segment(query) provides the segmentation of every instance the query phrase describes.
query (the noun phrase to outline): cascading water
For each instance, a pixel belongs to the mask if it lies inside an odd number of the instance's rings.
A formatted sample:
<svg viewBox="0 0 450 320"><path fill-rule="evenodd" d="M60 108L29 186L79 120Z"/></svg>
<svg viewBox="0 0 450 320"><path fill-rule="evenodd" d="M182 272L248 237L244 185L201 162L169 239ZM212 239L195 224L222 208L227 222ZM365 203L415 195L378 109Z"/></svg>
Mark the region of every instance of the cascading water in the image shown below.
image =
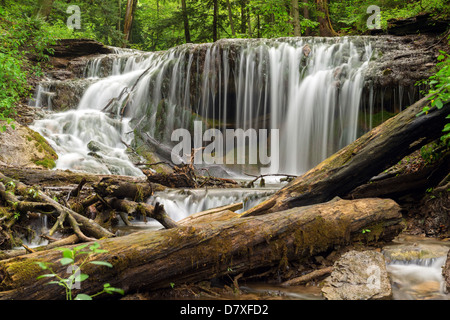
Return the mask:
<svg viewBox="0 0 450 320"><path fill-rule="evenodd" d="M116 53L95 58L86 65L85 76L95 80L85 91L76 110L52 115L44 120L35 122L34 129L43 134L55 148L60 157L56 167L102 173L141 174L126 158L124 142L129 143L133 140L133 134L147 134L168 145L175 145L171 140L172 131L180 127L192 130L194 120L201 119L206 127L222 129L280 129L279 155L272 158L271 168L283 173L300 174L357 138L368 125L361 126L360 113L364 74L373 50L367 37L353 38L306 38L263 40L226 40L210 44L196 45L188 44L163 52L149 53L117 49ZM91 150L92 143L106 147L99 150ZM123 160L112 164L111 156Z"/></svg>
<svg viewBox="0 0 450 320"><path fill-rule="evenodd" d="M275 191L270 189L245 189L233 188L229 190L215 189L183 190L172 190L168 192L156 192L151 201L154 203L158 202L164 205L165 210L170 217L177 221L183 219L191 214L222 206L228 204L242 202L243 208L234 212L240 213L252 207L265 199Z"/></svg>

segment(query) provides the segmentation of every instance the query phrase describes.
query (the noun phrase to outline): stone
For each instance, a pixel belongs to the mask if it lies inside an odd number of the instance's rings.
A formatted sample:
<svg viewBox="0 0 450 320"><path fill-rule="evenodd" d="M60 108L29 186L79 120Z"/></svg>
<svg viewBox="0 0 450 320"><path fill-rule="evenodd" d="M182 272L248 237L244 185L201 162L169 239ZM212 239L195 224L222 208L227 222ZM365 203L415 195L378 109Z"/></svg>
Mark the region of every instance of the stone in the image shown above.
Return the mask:
<svg viewBox="0 0 450 320"><path fill-rule="evenodd" d="M322 293L325 298L329 300L378 300L389 299L393 296L390 282L386 268L385 258L381 253L374 251L349 251L341 256L334 264L333 271L329 277L324 280L324 285L322 288Z"/></svg>
<svg viewBox="0 0 450 320"><path fill-rule="evenodd" d="M14 129L10 126L6 124L6 131L0 134L0 143L1 147L0 156L0 164L8 166L15 166L37 168L45 168L50 169L55 167L55 161L58 157L54 150L42 136L38 133L29 128L18 123L14 122ZM0 125L4 125L3 121Z"/></svg>
<svg viewBox="0 0 450 320"><path fill-rule="evenodd" d="M429 259L438 258L446 255L449 250L449 246L434 244L417 243L413 244L407 244L391 245L383 247L383 253L385 257L388 262L395 261L412 261L424 259Z"/></svg>

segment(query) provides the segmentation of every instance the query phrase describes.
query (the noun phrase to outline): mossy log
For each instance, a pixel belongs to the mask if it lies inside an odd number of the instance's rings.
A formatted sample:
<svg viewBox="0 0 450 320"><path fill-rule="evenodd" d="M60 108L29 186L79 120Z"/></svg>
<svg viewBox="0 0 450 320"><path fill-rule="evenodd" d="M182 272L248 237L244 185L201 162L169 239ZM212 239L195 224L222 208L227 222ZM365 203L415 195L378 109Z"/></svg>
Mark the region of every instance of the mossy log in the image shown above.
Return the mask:
<svg viewBox="0 0 450 320"><path fill-rule="evenodd" d="M297 261L355 241L367 243L384 240L390 240L398 234L403 227L401 223L402 216L399 205L389 199L363 199L359 200L341 200L300 208L295 208L263 216L241 217L224 221L217 221L154 231L143 231L120 237L97 240L101 248L108 251L88 258L88 259L106 261L112 264L113 268L90 264L82 271L90 276L86 281L82 282L80 292L91 294L102 291L104 282L123 289L125 293L166 288L170 288L170 284L194 283L203 280L228 275L244 273L244 276L264 267L286 268L290 261ZM63 266L58 262L62 257L60 251L48 250L0 261L0 299L30 300L47 299L65 299L64 289L57 285L46 285L50 278L35 279L45 273L35 262L52 263L52 269L62 277L67 277L67 266ZM371 233L362 233L362 229L370 229Z"/></svg>
<svg viewBox="0 0 450 320"><path fill-rule="evenodd" d="M437 160L433 163L410 173L399 174L394 176L385 176L360 186L351 191L345 198L350 199L377 197L390 198L395 200L400 203L402 199L408 197L416 200L422 196L426 191L426 190L435 186L447 176L450 171L450 151L444 154Z"/></svg>
<svg viewBox="0 0 450 320"><path fill-rule="evenodd" d="M103 178L108 178L112 181L127 183L131 184L136 183L147 183L147 180L145 176L138 177L114 175L104 175L79 172L75 172L67 170L53 170L32 168L16 167L0 166L0 172L5 176L18 180L27 185L38 185L44 187L71 187L78 186L81 181L85 179L87 185L98 184ZM164 187L153 184L153 190L163 190Z"/></svg>
<svg viewBox="0 0 450 320"><path fill-rule="evenodd" d="M245 212L246 216L263 214L300 206L304 206L328 201L337 196L343 197L359 186L367 182L373 177L397 163L403 158L424 145L440 137L450 109L450 103L446 103L441 109L433 108L426 114L417 116L429 102L426 96L394 117L389 119L322 162L284 187L267 200Z"/></svg>
<svg viewBox="0 0 450 320"><path fill-rule="evenodd" d="M143 201L149 197L153 194L153 189L151 184L145 181L137 181L131 182L118 180L115 178L106 177L101 179L98 183L93 185L95 192L102 197L107 197L128 198L134 201Z"/></svg>

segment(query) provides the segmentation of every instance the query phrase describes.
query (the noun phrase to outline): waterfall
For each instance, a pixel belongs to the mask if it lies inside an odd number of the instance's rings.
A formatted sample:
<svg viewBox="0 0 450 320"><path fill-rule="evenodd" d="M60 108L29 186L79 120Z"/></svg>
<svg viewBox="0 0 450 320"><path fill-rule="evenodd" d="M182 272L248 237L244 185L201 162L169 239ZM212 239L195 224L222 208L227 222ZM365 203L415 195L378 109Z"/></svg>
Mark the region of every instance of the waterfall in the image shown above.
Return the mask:
<svg viewBox="0 0 450 320"><path fill-rule="evenodd" d="M317 38L306 38L226 40L205 44L187 44L162 52L152 53L117 49L115 53L96 57L88 62L83 75L92 81L83 94L76 109L49 115L46 119L36 121L32 127L45 136L58 153L57 168L103 173L113 173L135 175L141 174L128 159L125 145L132 143L136 135L148 134L168 146L174 146L171 135L176 128L185 128L192 131L195 119L203 121L204 128L217 128L223 132L227 129L279 129L279 154L270 165L280 173L301 174L349 143L371 128L374 102L373 93L367 99L364 94L364 73L370 61L373 49L369 37ZM246 145L258 149L262 145ZM40 96L35 105L44 99Z"/></svg>

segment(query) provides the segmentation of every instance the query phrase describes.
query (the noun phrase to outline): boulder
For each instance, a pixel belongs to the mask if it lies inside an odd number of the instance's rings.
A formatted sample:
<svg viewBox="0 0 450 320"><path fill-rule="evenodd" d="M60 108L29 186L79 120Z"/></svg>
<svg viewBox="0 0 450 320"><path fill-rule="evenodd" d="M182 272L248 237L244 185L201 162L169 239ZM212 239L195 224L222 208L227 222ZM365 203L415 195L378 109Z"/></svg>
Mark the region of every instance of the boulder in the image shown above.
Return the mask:
<svg viewBox="0 0 450 320"><path fill-rule="evenodd" d="M52 46L53 51L51 56L58 57L77 57L94 54L104 54L113 53L113 49L110 48L97 41L89 39L59 39L56 44Z"/></svg>
<svg viewBox="0 0 450 320"><path fill-rule="evenodd" d="M29 128L18 123L13 123L14 129L10 126L6 125L6 131L0 134L0 143L1 147L0 156L0 164L8 166L15 166L37 168L46 168L50 169L55 167L55 161L58 157L54 150L42 136L38 133Z"/></svg>
<svg viewBox="0 0 450 320"><path fill-rule="evenodd" d="M335 263L331 275L325 279L325 283L322 289L322 293L325 298L329 300L375 300L390 299L392 295L390 280L389 281L384 255L376 251L349 251L341 256Z"/></svg>

